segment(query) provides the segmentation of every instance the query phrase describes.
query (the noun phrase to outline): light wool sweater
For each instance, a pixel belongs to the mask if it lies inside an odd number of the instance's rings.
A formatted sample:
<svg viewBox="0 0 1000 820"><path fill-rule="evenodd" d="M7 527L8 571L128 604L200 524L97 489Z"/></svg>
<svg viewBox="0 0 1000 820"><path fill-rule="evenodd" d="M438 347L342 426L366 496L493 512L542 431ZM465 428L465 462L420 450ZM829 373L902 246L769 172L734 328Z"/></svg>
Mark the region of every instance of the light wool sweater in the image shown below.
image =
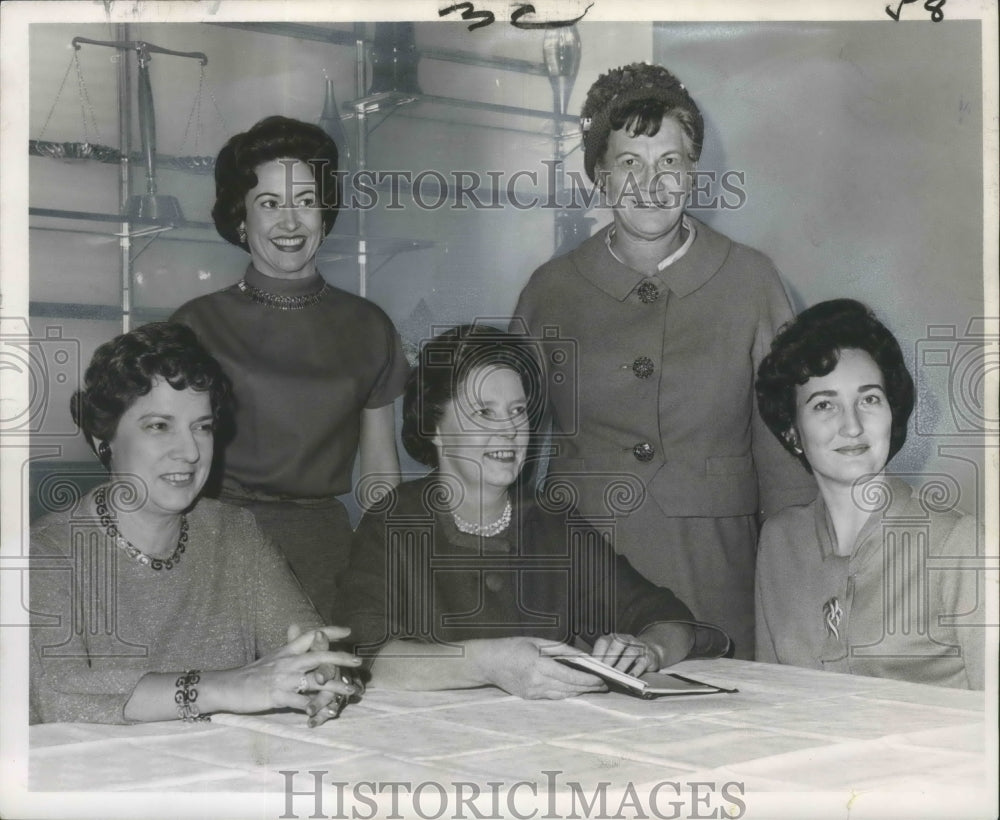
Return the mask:
<svg viewBox="0 0 1000 820"><path fill-rule="evenodd" d="M983 564L985 537L974 517L939 508L933 497L925 497L900 479L891 477L865 485L858 502L872 504L872 511L849 556L836 555L833 525L821 495L810 505L790 507L768 520L762 530L756 580L756 660L961 688L983 689L985 684L985 594Z"/></svg>

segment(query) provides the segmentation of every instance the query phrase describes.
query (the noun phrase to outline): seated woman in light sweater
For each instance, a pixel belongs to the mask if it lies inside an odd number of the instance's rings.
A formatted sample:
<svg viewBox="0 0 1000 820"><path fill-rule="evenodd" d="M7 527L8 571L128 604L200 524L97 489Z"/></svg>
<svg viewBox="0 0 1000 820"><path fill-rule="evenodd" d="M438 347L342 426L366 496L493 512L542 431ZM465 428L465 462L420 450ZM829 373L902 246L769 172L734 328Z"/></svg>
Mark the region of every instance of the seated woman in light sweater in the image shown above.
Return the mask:
<svg viewBox="0 0 1000 820"><path fill-rule="evenodd" d="M895 337L864 305L846 298L813 305L781 330L759 369L756 390L761 416L778 439L814 474L820 493L812 504L790 507L766 521L761 534L756 575L756 660L964 688L984 689L984 578L974 563L986 541L974 518L940 504L931 492L919 491L886 471L887 464L903 445L914 402L914 386Z"/></svg>
<svg viewBox="0 0 1000 820"><path fill-rule="evenodd" d="M226 416L230 400L229 380L188 327L154 322L111 340L97 349L71 405L74 418L110 475L109 482L38 521L31 529L31 599L30 722L127 722L201 718L215 711L246 713L285 707L307 712L314 724L334 716L333 700L356 692L337 668L353 669L359 663L350 653L329 651L328 641L346 637L348 630L324 625L281 556L261 532L250 513L233 506L198 498L212 465L216 425Z"/></svg>

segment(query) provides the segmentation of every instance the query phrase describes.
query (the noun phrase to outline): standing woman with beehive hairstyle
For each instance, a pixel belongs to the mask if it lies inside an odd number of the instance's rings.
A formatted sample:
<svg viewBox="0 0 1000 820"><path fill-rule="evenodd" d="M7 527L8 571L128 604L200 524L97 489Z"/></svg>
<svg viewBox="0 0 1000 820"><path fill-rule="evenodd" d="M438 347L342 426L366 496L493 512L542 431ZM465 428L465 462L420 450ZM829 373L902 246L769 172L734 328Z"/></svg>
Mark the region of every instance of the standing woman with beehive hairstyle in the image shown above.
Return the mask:
<svg viewBox="0 0 1000 820"><path fill-rule="evenodd" d="M334 141L319 127L282 116L269 117L230 139L219 154L215 167L216 197L212 215L220 236L250 253L251 262L239 284L186 303L172 317L192 327L232 380L236 399L235 434L222 459L221 499L251 509L264 531L280 546L315 605L328 608L339 572L346 566L351 529L347 510L336 497L352 490L352 471L358 454L363 485L386 488L400 481L392 402L401 394L409 370L396 329L385 313L372 302L327 284L317 269L316 255L337 214L337 151Z"/></svg>
<svg viewBox="0 0 1000 820"><path fill-rule="evenodd" d="M737 657L752 658L754 633L753 580L759 518L815 496L815 484L759 422L753 399L754 373L776 330L793 315L777 271L768 257L717 232L685 211L704 137L703 115L685 87L666 67L638 63L607 71L590 88L582 112L585 170L613 211L613 223L573 251L538 268L520 295L513 326L541 337L555 334L576 349L575 369L562 367L549 373L553 452L548 471L573 484L580 513L594 521L613 517L616 546L650 581L673 589L698 617L716 623L732 637ZM614 490L624 482L634 489L624 504Z"/></svg>

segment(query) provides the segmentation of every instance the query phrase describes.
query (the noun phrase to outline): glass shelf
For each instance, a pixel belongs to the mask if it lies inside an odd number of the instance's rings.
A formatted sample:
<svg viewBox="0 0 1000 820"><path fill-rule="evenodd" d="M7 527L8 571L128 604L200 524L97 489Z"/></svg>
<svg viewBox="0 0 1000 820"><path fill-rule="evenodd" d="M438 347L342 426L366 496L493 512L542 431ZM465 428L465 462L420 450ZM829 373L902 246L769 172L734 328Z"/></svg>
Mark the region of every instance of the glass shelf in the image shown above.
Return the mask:
<svg viewBox="0 0 1000 820"><path fill-rule="evenodd" d="M165 224L159 221L140 217L130 217L126 215L33 207L29 207L29 216L76 221L123 224L180 229L215 230L214 223L195 221L179 221ZM149 234L140 230L131 232L135 234Z"/></svg>
<svg viewBox="0 0 1000 820"><path fill-rule="evenodd" d="M53 318L120 322L123 314L122 305L94 304L75 302L56 302L31 300L29 304L29 315L33 318ZM130 313L132 319L142 322L165 321L173 314L173 309L133 307Z"/></svg>
<svg viewBox="0 0 1000 820"><path fill-rule="evenodd" d="M563 138L574 136L579 137L579 118L573 115L558 115L550 110L533 109L431 94L394 91L389 91L363 97L341 104L345 123L354 120L360 108L366 116L391 113L400 116L411 116L432 121L489 128L493 130L509 131ZM496 115L487 121L481 117L473 121L465 122L454 113L463 110ZM574 125L574 130L556 134L557 127L564 124ZM544 121L550 128L539 128L538 121Z"/></svg>
<svg viewBox="0 0 1000 820"><path fill-rule="evenodd" d="M387 237L350 235L331 233L321 246L317 258L318 262L331 261L363 254L373 256L393 256L400 253L426 249L434 246L433 242L426 240L417 240Z"/></svg>
<svg viewBox="0 0 1000 820"><path fill-rule="evenodd" d="M162 229L162 232L135 230L131 232L131 238L150 238L155 235L161 240L174 241L224 243L223 239L217 235L213 222L183 221L164 226L153 220L139 218L131 219L122 215L31 207L28 212L33 217L80 222L127 224L131 226L149 226ZM328 235L321 246L317 260L328 261L364 254L375 256L391 255L433 247L434 243L430 241L391 237L341 234L335 232ZM31 226L32 230L108 235L121 235L117 232L36 224ZM211 238L189 236L184 231L212 232Z"/></svg>
<svg viewBox="0 0 1000 820"><path fill-rule="evenodd" d="M355 46L359 40L370 46L374 41L370 36L359 36L353 27L349 30L329 24L277 23L248 23L212 22L207 25L232 28L284 37L350 46ZM474 52L436 47L417 47L414 52L415 59L430 59L548 77L544 63L514 57L489 56Z"/></svg>

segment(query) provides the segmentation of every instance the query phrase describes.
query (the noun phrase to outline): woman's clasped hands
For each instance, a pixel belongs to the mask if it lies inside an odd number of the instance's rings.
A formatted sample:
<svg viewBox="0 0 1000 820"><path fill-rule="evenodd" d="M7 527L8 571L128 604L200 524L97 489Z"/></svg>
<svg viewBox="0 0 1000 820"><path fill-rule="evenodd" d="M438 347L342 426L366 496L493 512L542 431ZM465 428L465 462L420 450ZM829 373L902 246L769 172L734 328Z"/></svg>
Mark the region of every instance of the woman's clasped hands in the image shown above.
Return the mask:
<svg viewBox="0 0 1000 820"><path fill-rule="evenodd" d="M330 643L345 638L350 630L344 627L330 626L304 631L295 624L288 628L288 644L246 666L220 674L231 676L228 689L237 702L229 707L230 711L245 713L278 708L290 708L305 712L309 717L309 727L315 727L338 715L349 698L360 693L363 688L353 674L362 661L350 652L330 650Z"/></svg>

